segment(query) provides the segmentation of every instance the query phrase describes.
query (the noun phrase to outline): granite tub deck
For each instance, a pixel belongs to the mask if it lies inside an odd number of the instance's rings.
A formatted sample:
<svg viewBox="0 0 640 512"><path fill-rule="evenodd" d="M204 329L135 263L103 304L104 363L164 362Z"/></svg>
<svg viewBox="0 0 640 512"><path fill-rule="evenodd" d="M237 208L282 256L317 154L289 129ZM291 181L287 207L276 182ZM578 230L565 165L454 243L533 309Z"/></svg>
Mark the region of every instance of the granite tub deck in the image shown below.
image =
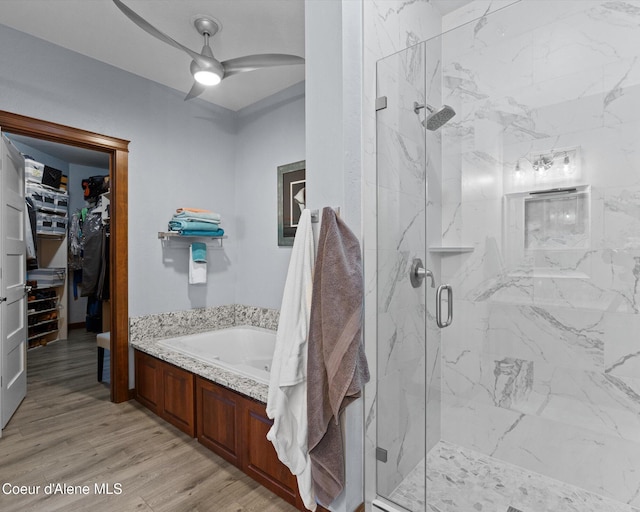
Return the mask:
<svg viewBox="0 0 640 512"><path fill-rule="evenodd" d="M202 362L194 358L171 349L160 344L165 338L134 340L130 342L131 347L209 380L266 404L268 395L268 386L248 377L244 377L226 369Z"/></svg>
<svg viewBox="0 0 640 512"><path fill-rule="evenodd" d="M427 491L427 512L506 512L510 506L525 512L640 512L636 508L512 465L473 451L442 441L432 449L427 457L426 487ZM411 510L425 510L424 497L424 487L425 479L424 464L419 464L391 495L392 500Z"/></svg>

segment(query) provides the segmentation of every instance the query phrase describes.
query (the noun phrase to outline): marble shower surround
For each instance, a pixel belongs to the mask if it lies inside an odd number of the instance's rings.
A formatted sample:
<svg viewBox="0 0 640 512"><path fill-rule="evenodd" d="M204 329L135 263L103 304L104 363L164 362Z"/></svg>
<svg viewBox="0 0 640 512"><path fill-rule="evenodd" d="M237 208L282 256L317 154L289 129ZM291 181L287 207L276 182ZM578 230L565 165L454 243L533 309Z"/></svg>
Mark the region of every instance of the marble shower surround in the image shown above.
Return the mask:
<svg viewBox="0 0 640 512"><path fill-rule="evenodd" d="M443 333L443 439L633 506L640 507L640 386L637 335L640 324L640 146L637 135L640 124L640 0L589 0L558 2L525 0L443 36L442 63L446 102L461 114L441 131L446 140L442 174L453 178L444 182L442 231L445 244L473 245L474 253L443 258L442 277L454 287L457 322ZM509 230L503 230L505 197L514 192L580 185L590 187L589 246L530 250L509 242ZM551 148L581 147L580 171L555 181L534 173L526 157ZM525 175L516 178L515 165L519 163Z"/></svg>

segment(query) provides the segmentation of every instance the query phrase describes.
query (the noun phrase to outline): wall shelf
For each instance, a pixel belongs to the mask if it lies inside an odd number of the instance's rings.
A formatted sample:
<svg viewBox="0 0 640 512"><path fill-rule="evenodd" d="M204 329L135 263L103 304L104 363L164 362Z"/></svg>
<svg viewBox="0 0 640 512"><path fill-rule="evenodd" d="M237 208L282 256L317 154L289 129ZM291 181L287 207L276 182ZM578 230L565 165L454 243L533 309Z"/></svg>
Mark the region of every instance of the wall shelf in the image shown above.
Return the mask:
<svg viewBox="0 0 640 512"><path fill-rule="evenodd" d="M470 246L429 246L428 251L432 253L450 254L469 253L474 251L474 247Z"/></svg>
<svg viewBox="0 0 640 512"><path fill-rule="evenodd" d="M227 238L227 235L219 236L197 235L192 235L186 236L182 235L178 232L172 231L167 232L158 232L158 239L165 241L174 240L179 240L190 241L194 239L203 239L218 240L221 248L223 244L223 240Z"/></svg>

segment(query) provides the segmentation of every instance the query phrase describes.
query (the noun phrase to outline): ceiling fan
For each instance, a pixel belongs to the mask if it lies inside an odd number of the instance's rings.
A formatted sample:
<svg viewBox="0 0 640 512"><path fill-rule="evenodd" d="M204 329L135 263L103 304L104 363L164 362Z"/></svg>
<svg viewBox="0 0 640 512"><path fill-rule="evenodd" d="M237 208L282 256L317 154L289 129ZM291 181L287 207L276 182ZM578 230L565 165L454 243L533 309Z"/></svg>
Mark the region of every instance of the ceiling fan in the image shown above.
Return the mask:
<svg viewBox="0 0 640 512"><path fill-rule="evenodd" d="M220 23L213 19L203 16L194 20L195 29L204 37L204 44L200 53L191 50L154 27L120 0L113 0L116 6L132 21L151 35L168 44L187 53L193 59L189 68L194 78L194 84L185 98L185 101L201 95L210 86L217 85L223 79L236 74L267 67L304 64L304 59L298 56L285 54L260 54L243 56L220 62L214 56L209 43L209 38L216 34L220 29Z"/></svg>

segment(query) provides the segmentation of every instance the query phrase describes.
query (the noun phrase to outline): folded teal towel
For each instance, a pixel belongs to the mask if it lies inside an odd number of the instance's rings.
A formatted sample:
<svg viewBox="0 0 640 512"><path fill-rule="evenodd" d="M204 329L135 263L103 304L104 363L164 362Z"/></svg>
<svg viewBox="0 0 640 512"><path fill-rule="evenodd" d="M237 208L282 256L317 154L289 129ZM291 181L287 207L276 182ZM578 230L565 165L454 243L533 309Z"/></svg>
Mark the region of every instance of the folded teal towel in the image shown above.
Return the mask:
<svg viewBox="0 0 640 512"><path fill-rule="evenodd" d="M180 231L185 229L190 230L205 230L209 231L218 229L219 225L215 223L195 221L177 220L171 220L168 224L169 230L174 231Z"/></svg>
<svg viewBox="0 0 640 512"><path fill-rule="evenodd" d="M224 235L224 229L220 228L216 230L188 230L184 229L179 231L181 236L193 236L212 237L212 236L216 237L220 237Z"/></svg>
<svg viewBox="0 0 640 512"><path fill-rule="evenodd" d="M220 219L218 215L218 218L201 217L196 214L177 214L172 217L171 221L186 221L190 222L195 221L202 222L220 224Z"/></svg>
<svg viewBox="0 0 640 512"><path fill-rule="evenodd" d="M202 242L193 242L191 245L191 253L193 262L200 263L206 263L207 249L206 244Z"/></svg>
<svg viewBox="0 0 640 512"><path fill-rule="evenodd" d="M196 212L185 211L178 213L173 215L173 219L193 219L197 220L208 221L218 223L221 221L221 214L217 213Z"/></svg>

